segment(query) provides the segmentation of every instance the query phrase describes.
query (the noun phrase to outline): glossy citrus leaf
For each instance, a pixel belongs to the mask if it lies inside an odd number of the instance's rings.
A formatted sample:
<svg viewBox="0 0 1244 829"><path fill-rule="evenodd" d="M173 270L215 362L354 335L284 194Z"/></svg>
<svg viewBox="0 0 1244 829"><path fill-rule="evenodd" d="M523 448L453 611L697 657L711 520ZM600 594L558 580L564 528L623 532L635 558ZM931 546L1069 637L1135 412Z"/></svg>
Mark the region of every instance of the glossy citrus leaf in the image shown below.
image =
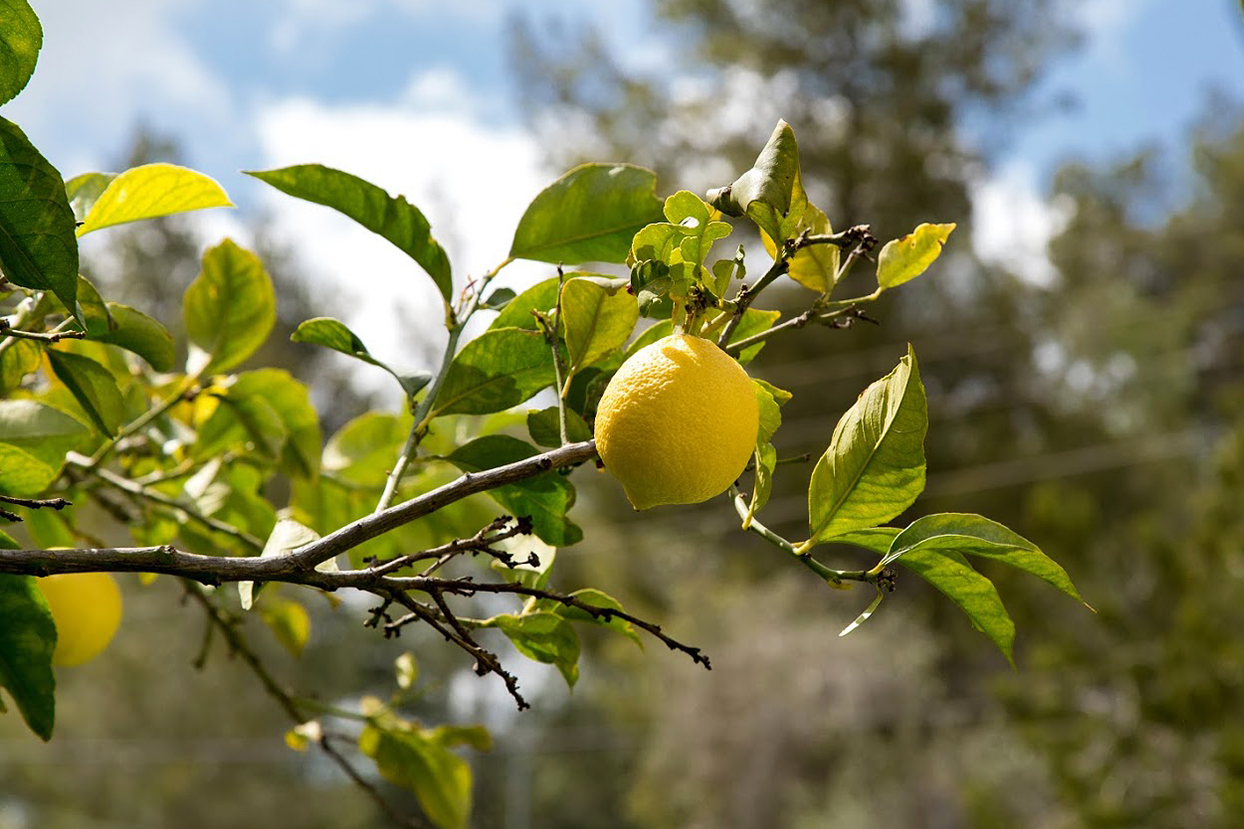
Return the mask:
<svg viewBox="0 0 1244 829"><path fill-rule="evenodd" d="M523 402L556 380L551 350L542 333L516 328L502 328L487 331L465 345L452 361L432 409L434 415L452 414L486 414L503 410Z"/></svg>
<svg viewBox="0 0 1244 829"><path fill-rule="evenodd" d="M622 347L630 336L638 319L639 312L636 298L624 290L616 289L612 290L591 279L578 278L565 281L561 293L561 309L567 353L567 369L572 374Z"/></svg>
<svg viewBox="0 0 1244 829"><path fill-rule="evenodd" d="M52 291L71 312L77 312L76 295L78 281L79 255L74 229L75 221L60 174L38 151L15 124L0 117L0 191L4 196L0 201L0 268L12 284L31 289Z"/></svg>
<svg viewBox="0 0 1244 829"><path fill-rule="evenodd" d="M374 761L380 774L389 782L415 793L425 814L439 829L467 829L471 807L472 775L467 762L444 746L441 741L424 730L407 723L393 724L383 721L382 725L368 724L361 732L358 742L360 751Z"/></svg>
<svg viewBox="0 0 1244 829"><path fill-rule="evenodd" d="M541 410L534 410L527 413L526 424L533 441L540 446L551 447L561 446L560 424L559 420L560 416L558 407L554 406ZM567 425L567 436L570 442L577 442L591 439L592 435L589 427L580 415L568 408L566 413Z"/></svg>
<svg viewBox="0 0 1244 829"><path fill-rule="evenodd" d="M26 0L0 0L0 20L3 24L0 28L0 105L14 98L27 84L34 71L43 40L43 31L37 15Z"/></svg>
<svg viewBox="0 0 1244 829"><path fill-rule="evenodd" d="M561 547L575 544L583 539L582 529L566 517L575 500L575 489L566 477L551 471L517 482L488 490L488 494L515 517L530 517L535 535L552 546ZM476 472L519 461L537 454L536 449L522 440L504 435L489 435L473 440L454 450L445 458L464 472Z"/></svg>
<svg viewBox="0 0 1244 829"><path fill-rule="evenodd" d="M580 644L578 636L573 627L564 617L555 612L539 611L522 614L505 614L493 617L485 622L486 626L499 628L505 634L520 653L535 661L553 665L558 668L568 685L573 687L579 676L578 660L580 653Z"/></svg>
<svg viewBox="0 0 1244 829"><path fill-rule="evenodd" d="M1006 610L992 582L973 568L964 556L950 549L917 549L910 550L897 560L898 564L920 576L949 598L964 611L975 628L987 636L1013 665L1014 624Z"/></svg>
<svg viewBox="0 0 1244 829"><path fill-rule="evenodd" d="M797 143L792 129L783 119L779 121L753 166L730 185L710 192L709 203L729 216L749 216L766 234L775 239L783 238L782 223L794 215L795 186L799 176L799 160Z"/></svg>
<svg viewBox="0 0 1244 829"><path fill-rule="evenodd" d="M852 531L870 528L898 515L915 501L925 484L924 436L927 430L927 406L914 353L911 349L890 374L869 386L837 424L829 446L813 471L809 492L810 537L803 548Z"/></svg>
<svg viewBox="0 0 1244 829"><path fill-rule="evenodd" d="M662 202L655 195L656 176L652 171L626 164L586 164L572 169L536 196L520 220L511 245L510 257L548 262L574 264L594 261L620 263L625 261L635 234L646 225L662 219Z"/></svg>
<svg viewBox="0 0 1244 829"><path fill-rule="evenodd" d="M113 173L87 172L74 177L65 183L66 194L75 218L79 222L83 221L93 205L117 176Z"/></svg>
<svg viewBox="0 0 1244 829"><path fill-rule="evenodd" d="M123 398L112 373L100 363L78 354L51 349L47 353L48 362L56 376L68 389L91 421L106 435L115 435L125 421L125 407Z"/></svg>
<svg viewBox="0 0 1244 829"><path fill-rule="evenodd" d="M883 247L878 257L877 276L880 289L890 289L918 277L938 258L947 239L956 226L955 224L934 224L922 223L910 234L889 242Z"/></svg>
<svg viewBox="0 0 1244 829"><path fill-rule="evenodd" d="M56 629L49 608L33 577L0 573L0 686L7 690L31 730L46 742L51 738L55 720L55 679L51 662L56 643ZM8 537L1 546L10 546Z"/></svg>
<svg viewBox="0 0 1244 829"><path fill-rule="evenodd" d="M265 171L244 171L250 175L292 196L335 209L393 244L417 263L429 274L446 303L451 302L453 290L451 268L447 254L431 234L430 224L421 211L401 196L391 196L383 189L354 175L321 165L310 164Z"/></svg>
<svg viewBox="0 0 1244 829"><path fill-rule="evenodd" d="M202 209L233 206L226 193L216 181L201 173L181 166L165 163L152 163L133 168L117 175L97 197L77 231L78 236L103 228L125 223Z"/></svg>
<svg viewBox="0 0 1244 829"><path fill-rule="evenodd" d="M257 256L226 239L204 254L201 274L187 287L183 308L184 323L191 346L187 370L201 376L228 370L250 357L266 340L276 320L276 300L271 280Z"/></svg>
<svg viewBox="0 0 1244 829"><path fill-rule="evenodd" d="M106 332L91 336L93 340L117 346L138 355L148 362L154 370L162 372L171 371L175 364L176 348L172 335L164 326L146 314L129 306L107 301L105 306L113 324Z"/></svg>
<svg viewBox="0 0 1244 829"><path fill-rule="evenodd" d="M511 327L538 330L538 325L533 312L550 313L556 304L560 281L554 277L539 282L522 292L507 304L489 326L490 330Z"/></svg>
<svg viewBox="0 0 1244 829"><path fill-rule="evenodd" d="M413 396L431 381L432 375L425 371L401 373L372 356L360 338L341 321L328 317L318 317L302 322L291 336L291 341L322 346L356 358L385 370L394 376L408 396Z"/></svg>
<svg viewBox="0 0 1244 829"><path fill-rule="evenodd" d="M1036 545L1000 524L978 515L953 513L945 513L926 516L916 520L896 537L884 560L885 565L915 550L952 550L964 555L973 555L997 560L1037 576L1076 600L1084 602L1064 569L1041 551Z"/></svg>

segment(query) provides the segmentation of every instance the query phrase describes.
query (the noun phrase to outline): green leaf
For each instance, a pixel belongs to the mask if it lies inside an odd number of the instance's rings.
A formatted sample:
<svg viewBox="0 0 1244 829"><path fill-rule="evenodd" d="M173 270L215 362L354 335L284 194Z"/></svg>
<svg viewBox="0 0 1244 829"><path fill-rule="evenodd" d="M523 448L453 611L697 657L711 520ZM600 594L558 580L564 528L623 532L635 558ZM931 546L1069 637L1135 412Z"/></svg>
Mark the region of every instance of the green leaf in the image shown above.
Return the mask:
<svg viewBox="0 0 1244 829"><path fill-rule="evenodd" d="M426 372L400 373L385 363L372 356L360 338L343 323L331 317L318 317L302 322L291 336L291 341L322 346L356 358L387 371L396 378L408 396L413 396L431 381L432 375Z"/></svg>
<svg viewBox="0 0 1244 829"><path fill-rule="evenodd" d="M494 290L480 305L481 309L500 311L510 303L517 295L515 291L509 288L502 287Z"/></svg>
<svg viewBox="0 0 1244 829"><path fill-rule="evenodd" d="M624 263L634 235L647 224L662 220L662 203L655 195L656 176L652 171L625 164L585 164L571 170L537 195L525 212L515 232L510 252L511 257L555 263L578 263L591 261Z"/></svg>
<svg viewBox="0 0 1244 829"><path fill-rule="evenodd" d="M15 339L7 349L0 353L0 397L6 397L14 390L20 386L24 378L38 369L42 360L43 347L35 341L27 339Z"/></svg>
<svg viewBox="0 0 1244 829"><path fill-rule="evenodd" d="M409 414L395 415L372 411L359 416L344 424L329 440L323 451L323 470L343 480L363 486L382 487L398 453L408 437L412 421Z"/></svg>
<svg viewBox="0 0 1244 829"><path fill-rule="evenodd" d="M0 574L0 686L7 689L29 727L44 741L51 739L55 718L55 680L51 660L56 642L56 630L49 608L33 577L4 574Z"/></svg>
<svg viewBox="0 0 1244 829"><path fill-rule="evenodd" d="M359 750L374 761L380 774L391 783L414 792L426 816L441 829L467 829L471 806L472 775L468 763L423 730L402 722L405 727L383 728L373 724L366 725L359 736Z"/></svg>
<svg viewBox="0 0 1244 829"><path fill-rule="evenodd" d="M753 166L729 186L708 193L710 203L727 215L748 217L773 239L782 238L783 221L791 218L799 169L798 147L793 131L783 119L779 121Z"/></svg>
<svg viewBox="0 0 1244 829"><path fill-rule="evenodd" d="M268 368L241 373L227 393L231 400L262 400L275 411L284 427L287 437L279 459L281 469L288 474L311 478L318 474L321 451L321 434L317 412L311 403L308 388L283 369Z"/></svg>
<svg viewBox="0 0 1244 829"><path fill-rule="evenodd" d="M545 611L519 614L505 614L493 617L485 622L485 626L498 628L507 636L521 654L535 661L556 666L569 686L573 687L579 677L578 662L580 651L579 639L572 625L561 614Z"/></svg>
<svg viewBox="0 0 1244 829"><path fill-rule="evenodd" d="M244 171L248 175L255 177L292 196L335 209L393 244L422 267L430 276L447 305L451 300L453 292L451 267L445 251L432 236L429 222L418 208L412 205L402 196L393 197L381 188L351 174L321 165L294 166L266 171Z"/></svg>
<svg viewBox="0 0 1244 829"><path fill-rule="evenodd" d="M176 349L172 335L164 326L146 314L131 307L116 302L106 302L106 308L115 326L104 333L92 336L93 340L117 346L138 355L148 362L154 370L162 372L171 371L175 363Z"/></svg>
<svg viewBox="0 0 1244 829"><path fill-rule="evenodd" d="M719 297L726 296L731 282L736 279L743 279L746 273L744 261L745 255L743 246L739 245L733 258L728 260L723 259L715 262L712 268L713 280L710 286L714 294Z"/></svg>
<svg viewBox="0 0 1244 829"><path fill-rule="evenodd" d="M538 445L546 447L556 447L561 445L559 410L554 406L541 410L533 410L528 413L526 420L528 429L533 441ZM567 436L571 443L592 439L591 430L581 416L568 408L566 413L567 425Z"/></svg>
<svg viewBox="0 0 1244 829"><path fill-rule="evenodd" d="M888 376L870 385L836 425L830 445L814 469L809 490L810 537L802 549L844 533L872 527L900 514L915 501L925 484L924 436L927 430L927 406L914 353L909 346L908 354Z"/></svg>
<svg viewBox="0 0 1244 829"><path fill-rule="evenodd" d="M803 287L822 293L830 293L835 286L840 264L840 251L838 246L830 244L813 244L800 248L790 261L788 275ZM801 219L784 238L795 238L805 232L814 235L829 234L833 232L829 219L817 206L809 204L802 212ZM762 234L762 240L770 256L777 256L777 246L766 234Z"/></svg>
<svg viewBox="0 0 1244 829"><path fill-rule="evenodd" d="M258 257L227 239L204 254L202 272L186 289L183 312L187 335L192 346L188 362L188 372L201 376L226 371L250 357L266 340L276 321L275 295L271 280Z"/></svg>
<svg viewBox="0 0 1244 829"><path fill-rule="evenodd" d="M0 488L13 495L33 495L39 493L58 476L63 466L66 452L78 446L90 433L89 429L76 419L54 408L32 400L0 400Z"/></svg>
<svg viewBox="0 0 1244 829"><path fill-rule="evenodd" d="M38 151L15 124L0 117L0 267L12 284L36 290L51 290L76 317L79 256L74 229L75 221L60 174Z"/></svg>
<svg viewBox="0 0 1244 829"><path fill-rule="evenodd" d="M80 222L84 220L91 208L117 175L112 173L89 172L76 176L65 183L66 194L76 221Z"/></svg>
<svg viewBox="0 0 1244 829"><path fill-rule="evenodd" d="M534 535L557 548L572 545L582 540L582 530L565 516L575 502L575 491L570 481L553 470L521 481L488 490L490 496L516 517L531 517ZM506 435L488 435L471 441L453 451L445 458L464 472L476 472L519 461L537 454L535 448L523 441Z"/></svg>
<svg viewBox="0 0 1244 829"><path fill-rule="evenodd" d="M729 343L738 342L773 327L781 316L781 312L776 310L764 310L748 308L730 338ZM761 341L744 349L738 356L739 362L745 365L752 361L766 345L766 341Z"/></svg>
<svg viewBox="0 0 1244 829"><path fill-rule="evenodd" d="M78 236L114 225L202 209L233 206L226 193L215 180L194 170L167 163L152 163L133 168L116 176L96 199L77 230Z"/></svg>
<svg viewBox="0 0 1244 829"><path fill-rule="evenodd" d="M125 407L123 397L112 374L102 365L89 358L77 354L49 349L47 355L50 366L57 377L69 390L83 410L100 431L109 436L115 435L125 421Z"/></svg>
<svg viewBox="0 0 1244 829"><path fill-rule="evenodd" d="M702 266L715 242L730 235L732 228L727 222L712 221L712 208L695 194L684 190L676 193L667 198L664 205L664 215L668 221L683 228L685 236L678 242L682 261Z"/></svg>
<svg viewBox="0 0 1244 829"><path fill-rule="evenodd" d="M559 287L559 280L554 277L537 283L521 293L507 304L489 326L489 330L504 328L521 328L531 330L539 330L533 311L544 313L551 312L556 303Z"/></svg>
<svg viewBox="0 0 1244 829"><path fill-rule="evenodd" d="M280 644L295 658L300 657L310 636L311 620L306 608L298 602L281 598L269 598L260 610L260 616Z"/></svg>
<svg viewBox="0 0 1244 829"><path fill-rule="evenodd" d="M321 536L312 529L291 518L281 518L276 523L265 542L260 557L277 557L284 556L296 549L319 540ZM237 585L241 608L245 610L250 610L259 591L263 584L257 586L251 581L239 581ZM301 643L296 650L295 656L300 655ZM309 632L309 618L305 626ZM305 644L306 636L304 635L301 642ZM305 609L299 608L305 614Z"/></svg>
<svg viewBox="0 0 1244 829"><path fill-rule="evenodd" d="M556 380L551 350L542 333L516 328L501 328L487 331L465 345L452 361L432 409L433 416L456 413L463 414L486 414L503 410L522 403Z"/></svg>
<svg viewBox="0 0 1244 829"><path fill-rule="evenodd" d="M79 274L78 280L77 295L78 306L81 313L81 323L80 328L84 328L88 336L93 339L108 332L115 324L96 287L87 279Z"/></svg>
<svg viewBox="0 0 1244 829"><path fill-rule="evenodd" d="M913 549L898 559L897 563L917 574L949 598L966 613L974 628L986 635L1001 651L1014 667L1013 648L1015 628L992 582L977 572L961 554L949 549Z"/></svg>
<svg viewBox="0 0 1244 829"><path fill-rule="evenodd" d="M578 278L566 281L561 291L561 303L569 373L573 374L622 347L630 336L638 319L639 313L636 298L623 290L610 290L593 280Z"/></svg>
<svg viewBox="0 0 1244 829"><path fill-rule="evenodd" d="M1000 524L974 514L945 513L926 516L916 520L896 537L882 564L888 564L915 550L951 550L964 555L974 555L997 560L1037 576L1078 601L1084 602L1065 570L1041 551L1037 546Z"/></svg>
<svg viewBox="0 0 1244 829"><path fill-rule="evenodd" d="M883 290L893 288L919 276L938 258L947 239L956 226L954 223L944 224L934 224L922 223L910 234L889 242L883 247L878 257L877 275L879 287Z"/></svg>
<svg viewBox="0 0 1244 829"><path fill-rule="evenodd" d="M538 610L552 612L568 620L589 623L604 626L626 637L643 649L642 641L633 625L625 619L615 616L606 617L594 615L585 610L550 599L542 599L535 604ZM592 588L586 588L572 592L571 596L593 607L619 611L623 611L623 607L619 601L602 591Z"/></svg>
<svg viewBox="0 0 1244 829"><path fill-rule="evenodd" d="M0 443L0 493L16 496L35 496L44 491L59 475L63 462L58 465L50 464L23 448L5 443Z"/></svg>
<svg viewBox="0 0 1244 829"><path fill-rule="evenodd" d="M37 15L26 0L0 0L0 58L0 104L5 103L17 96L26 85L34 71L43 41L43 31Z"/></svg>

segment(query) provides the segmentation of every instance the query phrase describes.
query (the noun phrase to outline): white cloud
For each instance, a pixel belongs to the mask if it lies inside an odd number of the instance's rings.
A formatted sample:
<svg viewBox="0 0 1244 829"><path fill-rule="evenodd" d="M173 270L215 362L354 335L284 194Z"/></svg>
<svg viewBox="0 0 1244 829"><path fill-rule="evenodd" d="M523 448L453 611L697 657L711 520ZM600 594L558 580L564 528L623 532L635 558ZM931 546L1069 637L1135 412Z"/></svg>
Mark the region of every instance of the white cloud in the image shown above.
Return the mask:
<svg viewBox="0 0 1244 829"><path fill-rule="evenodd" d="M457 289L505 259L513 230L530 200L551 178L541 171L538 148L531 138L516 127L483 124L467 107L445 108L368 105L332 105L301 98L270 102L258 108L256 118L264 167L277 167L302 163L321 163L357 175L416 205L430 221L434 235L449 252ZM275 217L276 229L318 273L336 278L348 308L326 308L323 312L345 319L382 359L414 363L426 361L430 344L444 341L439 296L426 274L395 247L334 211L264 189L261 197ZM412 79L411 90L465 90L465 85L437 70L431 77ZM549 268L516 262L497 283L522 286ZM419 320L416 330L398 330L403 316Z"/></svg>
<svg viewBox="0 0 1244 829"><path fill-rule="evenodd" d="M6 107L6 117L21 123L36 144L50 153L66 175L103 166L106 148L119 146L132 129L136 115L184 125L200 120L223 121L231 117L229 94L222 80L197 58L188 41L178 31L174 16L199 0L114 0L108 3L59 2L42 4L39 13L44 29L44 44L34 76L25 92Z"/></svg>
<svg viewBox="0 0 1244 829"><path fill-rule="evenodd" d="M1050 285L1058 275L1049 259L1047 247L1050 240L1064 229L1071 216L1072 205L1066 200L1045 200L1037 190L1035 172L1030 164L1015 162L1004 167L994 176L978 183L972 189L972 245L983 261L1001 266L1036 285Z"/></svg>

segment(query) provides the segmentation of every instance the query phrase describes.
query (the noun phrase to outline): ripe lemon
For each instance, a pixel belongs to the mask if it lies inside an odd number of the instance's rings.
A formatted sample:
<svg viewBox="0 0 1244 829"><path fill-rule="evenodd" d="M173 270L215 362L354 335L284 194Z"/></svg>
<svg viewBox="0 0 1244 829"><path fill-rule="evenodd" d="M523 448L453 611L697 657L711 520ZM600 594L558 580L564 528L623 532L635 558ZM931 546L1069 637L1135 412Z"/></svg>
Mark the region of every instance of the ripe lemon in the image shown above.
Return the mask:
<svg viewBox="0 0 1244 829"><path fill-rule="evenodd" d="M615 372L600 401L595 422L597 450L606 468L620 481L635 510L661 505L700 503L723 492L743 471L755 447L759 422L758 405L752 382L742 367L713 343L703 338L675 333L637 351Z"/></svg>
<svg viewBox="0 0 1244 829"><path fill-rule="evenodd" d="M105 649L119 628L122 614L122 596L115 580L109 573L73 573L54 575L39 579L38 583L50 607L57 629L57 642L53 657L53 665L76 666L89 661Z"/></svg>

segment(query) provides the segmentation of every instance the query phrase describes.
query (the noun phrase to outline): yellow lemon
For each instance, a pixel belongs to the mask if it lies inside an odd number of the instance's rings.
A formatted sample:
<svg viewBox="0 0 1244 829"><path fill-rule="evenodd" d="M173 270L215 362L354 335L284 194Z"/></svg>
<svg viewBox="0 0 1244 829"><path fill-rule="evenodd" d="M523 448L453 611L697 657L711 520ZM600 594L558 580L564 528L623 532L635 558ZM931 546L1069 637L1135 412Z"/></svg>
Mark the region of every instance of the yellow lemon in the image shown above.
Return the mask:
<svg viewBox="0 0 1244 829"><path fill-rule="evenodd" d="M700 503L725 491L743 471L755 447L759 422L758 405L752 382L740 364L707 339L675 333L637 351L615 372L600 401L595 422L597 450L606 468L620 481L630 501L637 511L659 505Z"/></svg>
<svg viewBox="0 0 1244 829"><path fill-rule="evenodd" d="M122 614L122 597L115 579L109 573L74 573L54 575L39 579L38 583L50 607L57 629L57 643L53 656L53 664L65 666L76 666L89 661L105 649L119 628Z"/></svg>

